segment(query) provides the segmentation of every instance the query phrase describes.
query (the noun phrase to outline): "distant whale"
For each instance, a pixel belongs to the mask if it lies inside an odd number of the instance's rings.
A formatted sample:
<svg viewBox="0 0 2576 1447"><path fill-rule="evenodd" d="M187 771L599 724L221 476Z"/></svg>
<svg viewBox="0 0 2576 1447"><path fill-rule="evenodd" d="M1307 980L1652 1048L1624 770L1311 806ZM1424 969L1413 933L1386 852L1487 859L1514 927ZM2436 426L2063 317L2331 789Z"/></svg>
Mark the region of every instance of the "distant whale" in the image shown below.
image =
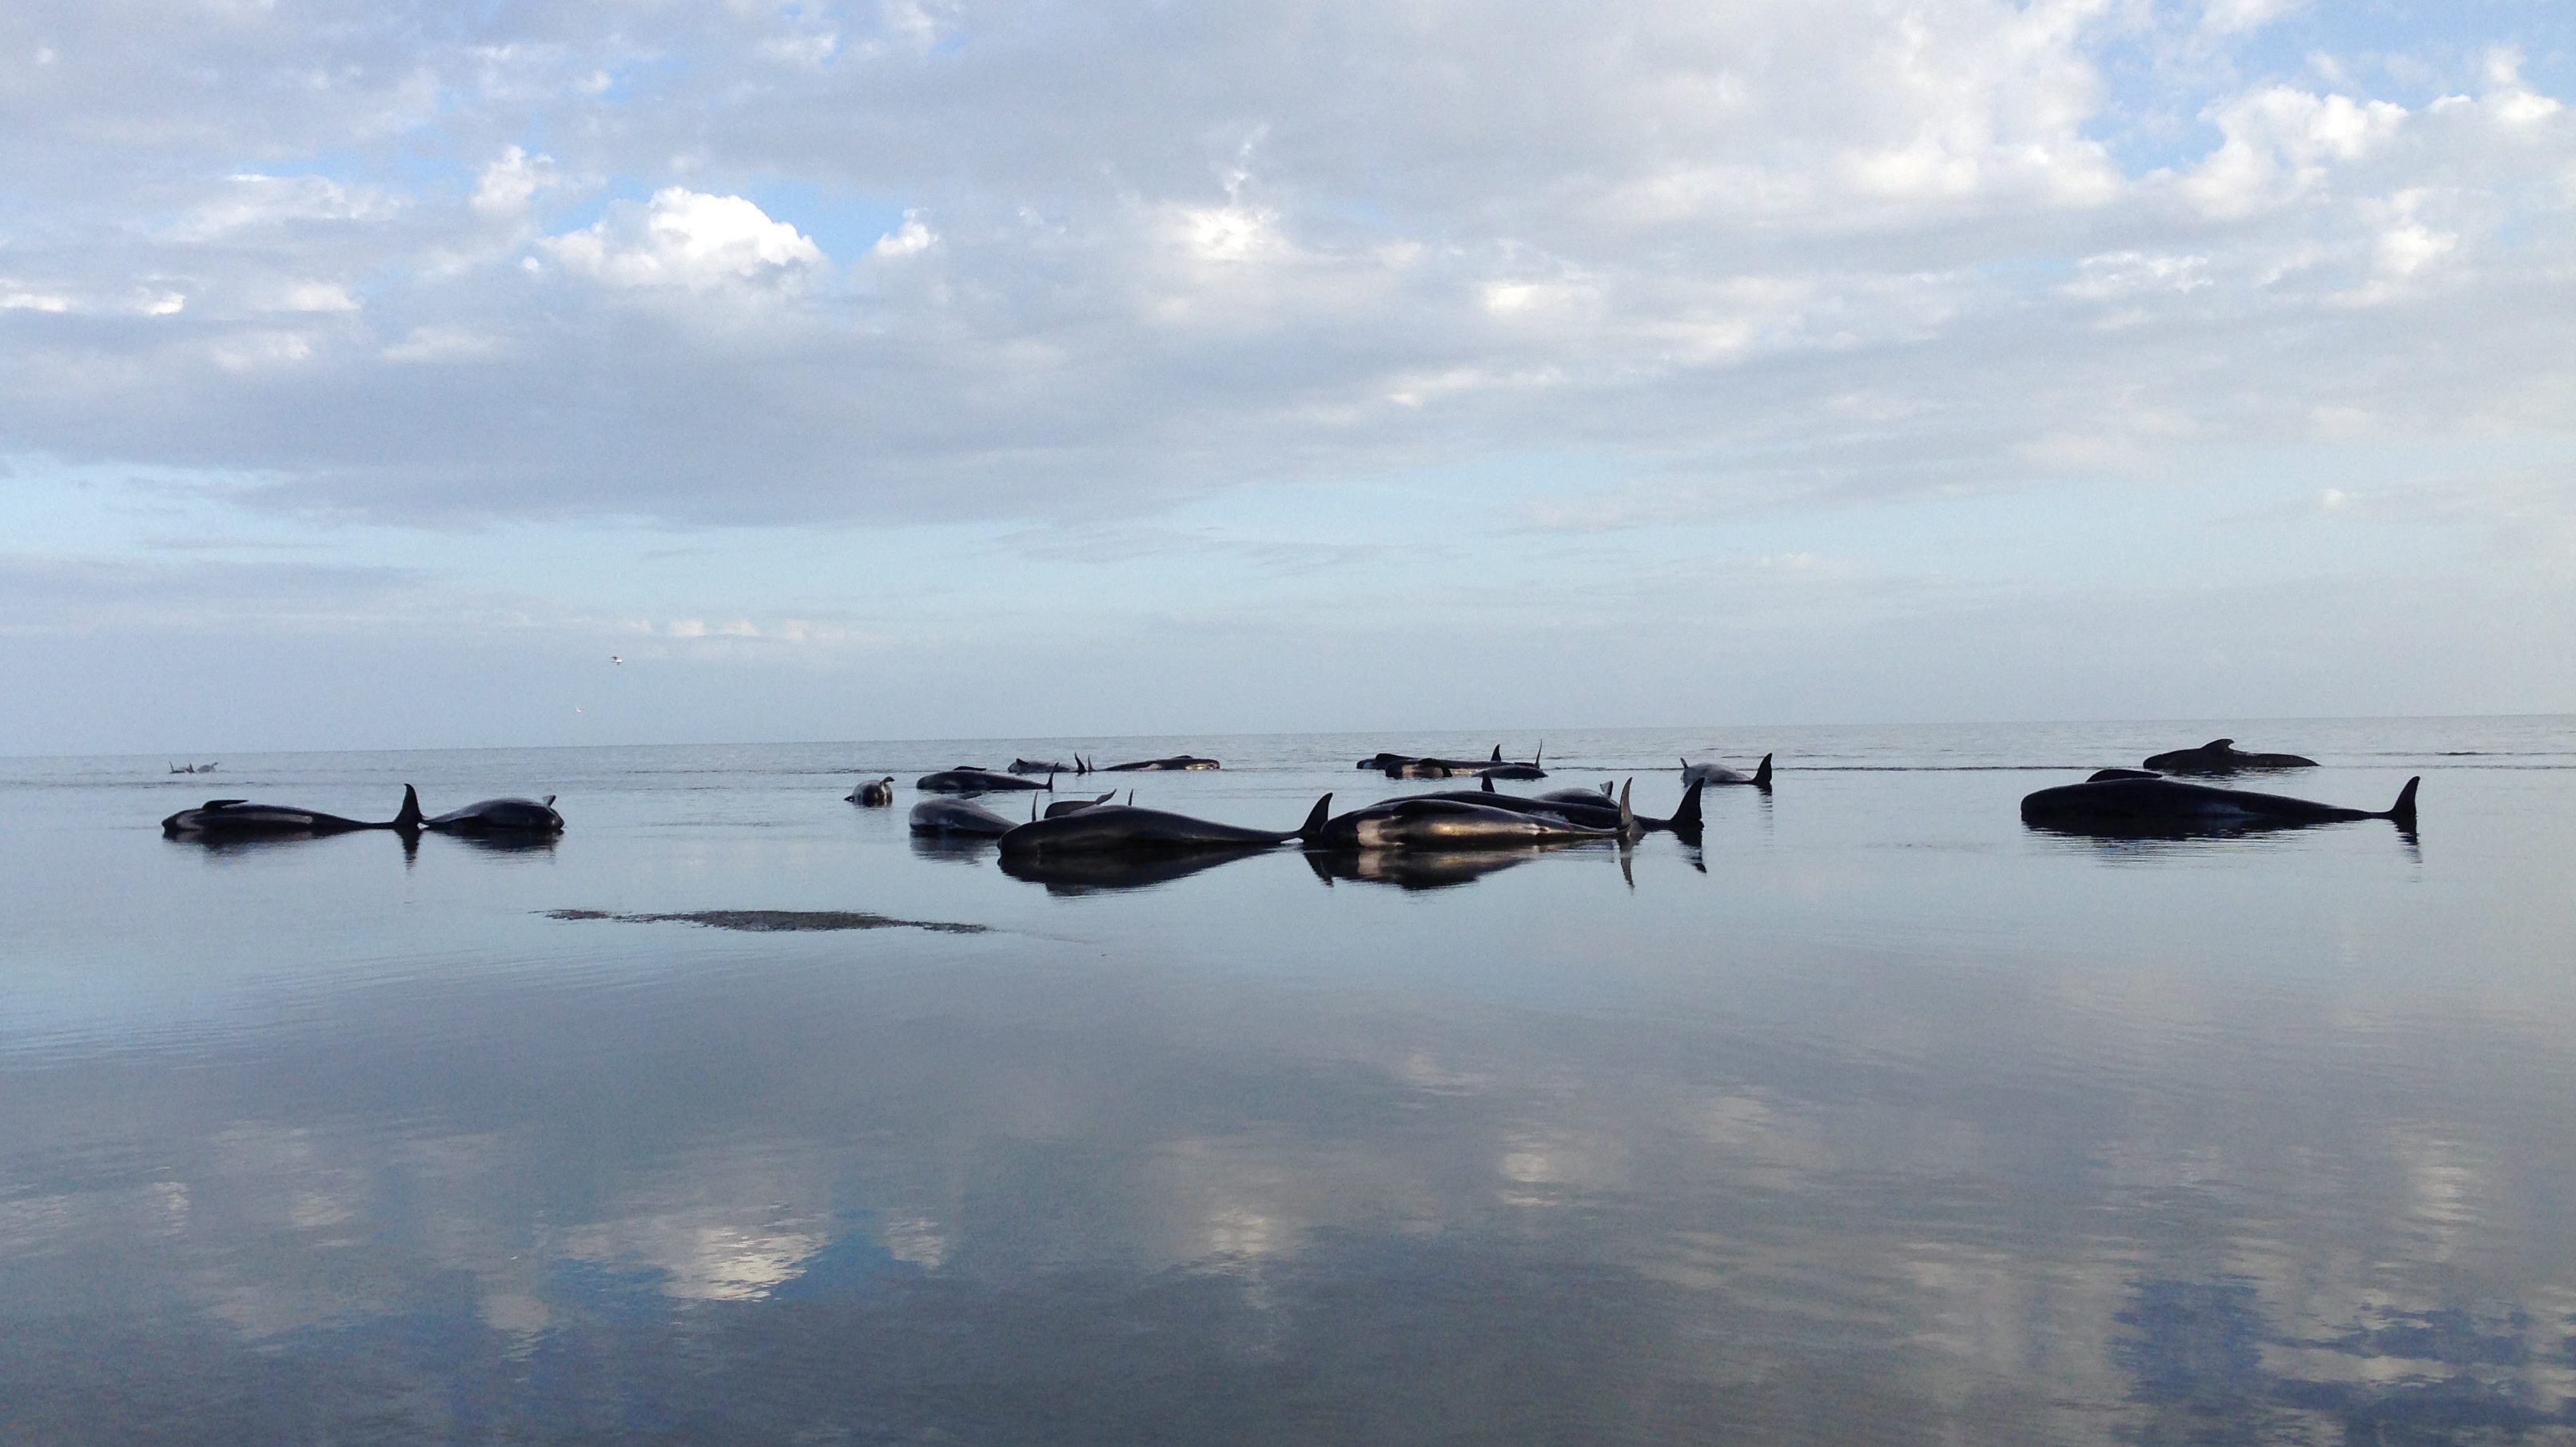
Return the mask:
<svg viewBox="0 0 2576 1447"><path fill-rule="evenodd" d="M2219 738L2197 748L2172 751L2149 757L2144 762L2145 768L2163 773L2224 774L2246 771L2278 770L2316 767L2316 761L2295 754L2242 752L2233 748L2233 739Z"/></svg>
<svg viewBox="0 0 2576 1447"><path fill-rule="evenodd" d="M407 783L398 816L388 821L360 821L296 806L274 805L238 799L209 800L199 807L180 811L162 820L162 832L166 838L211 841L264 838L275 839L301 838L369 830L387 830L416 834L423 825L416 791Z"/></svg>
<svg viewBox="0 0 2576 1447"><path fill-rule="evenodd" d="M1389 778L1431 778L1474 777L1490 773L1495 777L1507 779L1533 779L1546 777L1539 761L1543 756L1543 743L1531 762L1505 761L1498 743L1487 760L1471 760L1426 756L1421 757L1382 753L1359 762L1359 767L1380 769Z"/></svg>
<svg viewBox="0 0 2576 1447"><path fill-rule="evenodd" d="M1681 759L1684 782L1700 782L1715 785L1745 785L1768 791L1772 787L1773 755L1766 753L1753 773L1748 775L1736 770L1713 764L1692 765L1686 758Z"/></svg>
<svg viewBox="0 0 2576 1447"><path fill-rule="evenodd" d="M552 805L556 796L550 795L542 802L516 797L484 800L422 821L420 827L430 831L459 835L490 835L549 836L564 833L566 823Z"/></svg>
<svg viewBox="0 0 2576 1447"><path fill-rule="evenodd" d="M1110 765L1095 771L1102 772L1172 771L1215 771L1221 768L1220 760L1182 755Z"/></svg>
<svg viewBox="0 0 2576 1447"><path fill-rule="evenodd" d="M1015 758L1007 770L1014 775L1072 774L1088 771L1080 763L1077 755L1077 763L1073 765L1050 761L1033 761L1022 758Z"/></svg>
<svg viewBox="0 0 2576 1447"><path fill-rule="evenodd" d="M1329 819L1307 836L1308 846L1338 849L1418 848L1451 850L1513 846L1562 840L1629 838L1634 820L1623 807L1620 825L1605 829L1578 824L1562 814L1548 811L1522 811L1458 797L1413 796L1386 800Z"/></svg>
<svg viewBox="0 0 2576 1447"><path fill-rule="evenodd" d="M910 812L909 829L912 834L989 837L997 838L1018 826L1015 822L979 805L956 798L934 798L919 801Z"/></svg>
<svg viewBox="0 0 2576 1447"><path fill-rule="evenodd" d="M1002 837L999 844L1005 858L1056 854L1146 853L1267 846L1312 836L1324 825L1331 796L1327 794L1315 804L1304 824L1294 830L1268 831L1210 821L1157 809L1106 803L1021 825Z"/></svg>
<svg viewBox="0 0 2576 1447"><path fill-rule="evenodd" d="M1043 783L973 766L958 766L926 775L916 781L916 788L921 792L969 795L982 793L1024 790L1052 791L1052 777Z"/></svg>
<svg viewBox="0 0 2576 1447"><path fill-rule="evenodd" d="M893 801L893 776L885 776L879 779L864 781L847 797L846 801L870 807L880 807L890 805Z"/></svg>
<svg viewBox="0 0 2576 1447"><path fill-rule="evenodd" d="M2113 777L2039 790L2020 801L2024 824L2063 832L2152 836L2247 832L2377 818L2389 819L2409 833L2416 828L2416 797L2420 778L2409 778L2393 806L2385 811L2358 810L2287 797L2158 778Z"/></svg>

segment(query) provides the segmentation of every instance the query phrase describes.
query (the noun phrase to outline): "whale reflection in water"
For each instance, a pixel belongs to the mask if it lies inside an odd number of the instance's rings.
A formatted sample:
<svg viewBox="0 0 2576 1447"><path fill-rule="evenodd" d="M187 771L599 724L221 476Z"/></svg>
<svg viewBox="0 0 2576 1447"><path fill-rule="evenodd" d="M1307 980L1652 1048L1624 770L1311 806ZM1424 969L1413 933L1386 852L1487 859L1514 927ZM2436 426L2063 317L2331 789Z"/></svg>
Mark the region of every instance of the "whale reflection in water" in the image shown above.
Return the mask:
<svg viewBox="0 0 2576 1447"><path fill-rule="evenodd" d="M1051 894L1072 895L1149 888L1170 883L1232 862L1272 851L1265 845L1202 848L1175 852L1084 852L1065 854L1002 854L999 861L1002 871L1013 879L1044 885Z"/></svg>
<svg viewBox="0 0 2576 1447"><path fill-rule="evenodd" d="M1587 847L1587 842L1567 840L1515 846L1449 850L1431 849L1309 851L1304 857L1317 878L1328 885L1343 880L1391 885L1407 891L1424 891L1465 885L1497 872L1519 866L1548 853Z"/></svg>

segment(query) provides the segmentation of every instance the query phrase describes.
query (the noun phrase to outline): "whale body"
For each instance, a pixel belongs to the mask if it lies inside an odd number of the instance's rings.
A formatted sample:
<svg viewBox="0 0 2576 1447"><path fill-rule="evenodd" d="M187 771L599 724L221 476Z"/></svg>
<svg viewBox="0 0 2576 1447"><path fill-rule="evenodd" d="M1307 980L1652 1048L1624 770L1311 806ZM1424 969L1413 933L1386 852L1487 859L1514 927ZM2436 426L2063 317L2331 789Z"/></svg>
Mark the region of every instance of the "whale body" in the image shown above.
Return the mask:
<svg viewBox="0 0 2576 1447"><path fill-rule="evenodd" d="M849 802L870 807L880 807L890 805L893 800L893 775L863 782L845 799Z"/></svg>
<svg viewBox="0 0 2576 1447"><path fill-rule="evenodd" d="M1441 791L1411 797L1455 800L1506 809L1517 813L1553 815L1592 829L1629 830L1638 833L1665 830L1687 839L1696 839L1704 829L1701 801L1703 783L1691 782L1673 816L1659 818L1634 814L1626 785L1616 797L1603 790L1563 790L1532 798L1493 791L1490 779L1481 791Z"/></svg>
<svg viewBox="0 0 2576 1447"><path fill-rule="evenodd" d="M1589 827L1549 810L1523 811L1457 797L1414 796L1386 800L1328 819L1308 837L1309 846L1336 849L1424 848L1450 850L1515 846L1561 840L1618 839L1626 837L1625 829Z"/></svg>
<svg viewBox="0 0 2576 1447"><path fill-rule="evenodd" d="M1164 758L1136 761L1108 766L1095 770L1099 772L1174 771L1215 771L1222 767L1217 759L1182 755Z"/></svg>
<svg viewBox="0 0 2576 1447"><path fill-rule="evenodd" d="M498 834L539 836L563 834L566 825L562 817L552 806L555 796L550 795L543 801L512 797L485 800L421 821L421 829L457 835L487 835Z"/></svg>
<svg viewBox="0 0 2576 1447"><path fill-rule="evenodd" d="M1301 827L1282 831L1253 829L1130 804L1097 803L1087 808L1018 825L1000 839L1004 857L1030 857L1049 854L1145 853L1270 846L1310 836L1324 824L1331 796L1327 794L1318 801Z"/></svg>
<svg viewBox="0 0 2576 1447"><path fill-rule="evenodd" d="M402 806L392 821L360 821L297 806L270 804L240 799L214 799L164 818L161 828L166 838L206 841L303 838L367 830L389 830L415 834L423 825L416 791L407 783Z"/></svg>
<svg viewBox="0 0 2576 1447"><path fill-rule="evenodd" d="M2394 804L2383 812L2354 809L2284 796L2224 788L2163 778L2113 777L2043 789L2024 797L2020 815L2026 825L2063 832L2124 835L2183 835L2246 832L2377 818L2391 820L2406 832L2415 830L2418 777L2409 779Z"/></svg>
<svg viewBox="0 0 2576 1447"><path fill-rule="evenodd" d="M1059 800L1046 805L1043 812L1045 818L1054 818L1107 804L1115 797L1116 791L1112 790L1094 798Z"/></svg>
<svg viewBox="0 0 2576 1447"><path fill-rule="evenodd" d="M910 812L909 831L917 835L971 836L997 838L1017 826L1015 822L981 806L958 798L933 798L918 802Z"/></svg>
<svg viewBox="0 0 2576 1447"><path fill-rule="evenodd" d="M2220 738L2196 748L2171 751L2144 759L2144 768L2164 773L2216 774L2315 767L2316 761L2299 755L2280 753L2255 753L2235 750L2232 739Z"/></svg>
<svg viewBox="0 0 2576 1447"><path fill-rule="evenodd" d="M1685 757L1681 760L1684 782L1697 782L1715 785L1745 785L1768 791L1772 787L1773 755L1766 753L1751 774L1712 764L1693 765Z"/></svg>
<svg viewBox="0 0 2576 1447"><path fill-rule="evenodd" d="M916 781L916 788L922 792L970 795L982 793L1021 790L1052 790L1052 779L1042 782L970 766L959 766L925 775Z"/></svg>

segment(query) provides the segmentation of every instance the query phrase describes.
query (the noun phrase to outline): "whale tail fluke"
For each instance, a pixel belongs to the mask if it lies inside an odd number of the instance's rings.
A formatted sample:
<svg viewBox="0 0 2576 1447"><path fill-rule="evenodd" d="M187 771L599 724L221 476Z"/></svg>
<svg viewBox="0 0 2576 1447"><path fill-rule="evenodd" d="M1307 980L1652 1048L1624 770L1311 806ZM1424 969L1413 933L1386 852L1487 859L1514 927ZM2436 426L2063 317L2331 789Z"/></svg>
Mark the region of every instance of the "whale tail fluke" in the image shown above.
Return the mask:
<svg viewBox="0 0 2576 1447"><path fill-rule="evenodd" d="M1686 837L1698 834L1703 829L1702 796L1705 785L1704 781L1693 781L1686 789L1681 802L1670 822L1672 832Z"/></svg>
<svg viewBox="0 0 2576 1447"><path fill-rule="evenodd" d="M423 815L414 786L406 783L404 787L404 797L402 805L391 825L396 830L407 833L418 832L422 827Z"/></svg>
<svg viewBox="0 0 2576 1447"><path fill-rule="evenodd" d="M1320 839L1329 816L1329 807L1334 796L1329 791L1316 802L1306 820L1296 832L1296 837L1309 844L1317 843Z"/></svg>
<svg viewBox="0 0 2576 1447"><path fill-rule="evenodd" d="M1753 778L1753 783L1757 788L1768 789L1772 786L1773 765L1773 755L1767 752L1760 762Z"/></svg>
<svg viewBox="0 0 2576 1447"><path fill-rule="evenodd" d="M2403 830L2412 831L2417 827L2416 795L2420 781L2419 775L2408 780L2387 816Z"/></svg>

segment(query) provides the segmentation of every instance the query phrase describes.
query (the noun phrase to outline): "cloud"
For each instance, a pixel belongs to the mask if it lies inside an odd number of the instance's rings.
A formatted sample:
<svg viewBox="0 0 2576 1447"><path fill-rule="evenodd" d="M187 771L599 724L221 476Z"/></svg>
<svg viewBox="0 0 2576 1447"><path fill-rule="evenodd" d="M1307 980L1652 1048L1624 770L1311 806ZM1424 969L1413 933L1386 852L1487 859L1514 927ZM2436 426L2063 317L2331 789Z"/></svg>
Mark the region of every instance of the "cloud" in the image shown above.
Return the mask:
<svg viewBox="0 0 2576 1447"><path fill-rule="evenodd" d="M675 186L656 191L648 204L614 203L608 216L588 228L546 239L542 248L569 269L617 287L675 287L696 290L745 285L789 286L827 263L821 248L791 225L770 219L757 205L738 196L707 195Z"/></svg>

